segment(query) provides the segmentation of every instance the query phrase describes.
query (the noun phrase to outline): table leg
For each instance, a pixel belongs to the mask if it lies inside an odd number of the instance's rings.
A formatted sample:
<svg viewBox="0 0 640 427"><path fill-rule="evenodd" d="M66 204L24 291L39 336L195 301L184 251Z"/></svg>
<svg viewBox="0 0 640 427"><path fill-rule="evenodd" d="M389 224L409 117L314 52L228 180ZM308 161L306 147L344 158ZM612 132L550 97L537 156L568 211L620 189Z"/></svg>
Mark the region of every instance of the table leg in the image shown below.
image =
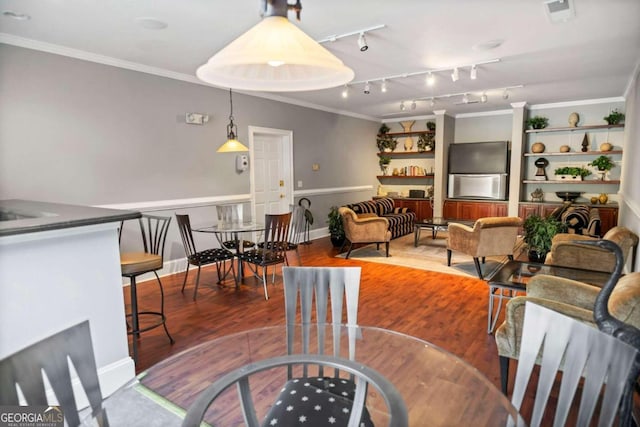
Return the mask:
<svg viewBox="0 0 640 427"><path fill-rule="evenodd" d="M417 247L421 232L421 227L418 225L414 225L414 247Z"/></svg>

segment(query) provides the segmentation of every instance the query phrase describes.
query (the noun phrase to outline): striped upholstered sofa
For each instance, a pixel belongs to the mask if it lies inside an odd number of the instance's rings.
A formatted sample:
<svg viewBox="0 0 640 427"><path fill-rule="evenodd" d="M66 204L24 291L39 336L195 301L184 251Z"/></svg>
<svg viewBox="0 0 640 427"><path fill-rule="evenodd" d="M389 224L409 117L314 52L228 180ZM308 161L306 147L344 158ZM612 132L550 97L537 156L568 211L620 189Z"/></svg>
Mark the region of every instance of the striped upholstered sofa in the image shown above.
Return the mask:
<svg viewBox="0 0 640 427"><path fill-rule="evenodd" d="M416 214L410 211L406 208L399 208L395 207L393 199L389 198L379 198L381 199L369 200L344 206L354 211L358 216L363 215L368 216L375 215L387 218L389 222L389 229L392 234L391 238L393 239L413 232L416 219Z"/></svg>

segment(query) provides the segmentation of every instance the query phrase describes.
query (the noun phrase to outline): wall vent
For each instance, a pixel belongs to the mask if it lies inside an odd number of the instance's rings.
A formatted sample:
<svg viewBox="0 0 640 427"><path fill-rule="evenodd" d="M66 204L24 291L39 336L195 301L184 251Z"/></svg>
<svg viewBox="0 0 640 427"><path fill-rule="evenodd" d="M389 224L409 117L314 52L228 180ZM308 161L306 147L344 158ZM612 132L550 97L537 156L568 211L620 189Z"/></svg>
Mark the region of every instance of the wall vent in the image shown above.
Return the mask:
<svg viewBox="0 0 640 427"><path fill-rule="evenodd" d="M552 23L566 22L571 19L575 16L573 5L573 0L544 0L544 6L547 16Z"/></svg>

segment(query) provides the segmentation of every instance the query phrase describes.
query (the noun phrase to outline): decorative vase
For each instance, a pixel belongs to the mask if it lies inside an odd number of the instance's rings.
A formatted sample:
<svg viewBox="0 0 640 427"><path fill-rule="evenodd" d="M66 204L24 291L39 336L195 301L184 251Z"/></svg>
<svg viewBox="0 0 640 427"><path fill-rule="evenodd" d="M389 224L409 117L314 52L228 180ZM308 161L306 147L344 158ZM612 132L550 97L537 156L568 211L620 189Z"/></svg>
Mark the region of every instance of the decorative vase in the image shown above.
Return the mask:
<svg viewBox="0 0 640 427"><path fill-rule="evenodd" d="M331 242L334 247L342 247L345 241L345 237L343 236L337 236L331 235L330 238Z"/></svg>
<svg viewBox="0 0 640 427"><path fill-rule="evenodd" d="M603 193L601 193L598 198L600 203L602 204L606 204L608 200L608 198L607 194Z"/></svg>
<svg viewBox="0 0 640 427"><path fill-rule="evenodd" d="M599 198L595 196L594 196L590 198L591 204L597 204L599 200Z"/></svg>
<svg viewBox="0 0 640 427"><path fill-rule="evenodd" d="M531 149L533 153L540 153L544 152L545 148L545 145L541 142L536 142L532 145Z"/></svg>
<svg viewBox="0 0 640 427"><path fill-rule="evenodd" d="M559 152L566 153L570 151L570 147L567 145L562 145L559 150L561 151Z"/></svg>
<svg viewBox="0 0 640 427"><path fill-rule="evenodd" d="M405 137L404 146L405 151L409 151L413 148L414 144L413 138L410 136ZM406 121L400 122L400 124L403 128L404 133L405 132L411 132L411 127L415 124L415 120L413 121Z"/></svg>
<svg viewBox="0 0 640 427"><path fill-rule="evenodd" d="M589 151L589 141L588 136L585 132L581 145L582 145L582 152L586 152Z"/></svg>
<svg viewBox="0 0 640 427"><path fill-rule="evenodd" d="M544 263L547 253L534 250L530 250L529 249L528 254L529 261L537 263Z"/></svg>
<svg viewBox="0 0 640 427"><path fill-rule="evenodd" d="M613 148L612 144L608 142L605 142L600 145L600 151L607 152L612 150Z"/></svg>
<svg viewBox="0 0 640 427"><path fill-rule="evenodd" d="M383 174L384 176L388 176L389 174L389 170L388 172L389 166L387 165L383 165L382 168Z"/></svg>
<svg viewBox="0 0 640 427"><path fill-rule="evenodd" d="M579 114L575 112L574 112L569 115L568 122L570 127L576 127L578 122L579 122Z"/></svg>

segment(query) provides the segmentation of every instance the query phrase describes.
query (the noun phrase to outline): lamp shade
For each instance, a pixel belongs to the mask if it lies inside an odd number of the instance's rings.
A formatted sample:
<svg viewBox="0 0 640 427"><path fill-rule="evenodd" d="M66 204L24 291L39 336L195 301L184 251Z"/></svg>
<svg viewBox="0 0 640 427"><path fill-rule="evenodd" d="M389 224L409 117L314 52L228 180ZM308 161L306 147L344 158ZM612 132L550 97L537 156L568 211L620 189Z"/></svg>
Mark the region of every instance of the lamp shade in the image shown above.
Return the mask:
<svg viewBox="0 0 640 427"><path fill-rule="evenodd" d="M282 16L267 16L259 23L210 58L208 62L198 68L196 74L199 79L214 85L244 90L288 92L324 89L343 85L353 79L355 73L331 53Z"/></svg>
<svg viewBox="0 0 640 427"><path fill-rule="evenodd" d="M228 140L216 150L220 153L231 152L245 152L250 150L246 146L234 138Z"/></svg>

